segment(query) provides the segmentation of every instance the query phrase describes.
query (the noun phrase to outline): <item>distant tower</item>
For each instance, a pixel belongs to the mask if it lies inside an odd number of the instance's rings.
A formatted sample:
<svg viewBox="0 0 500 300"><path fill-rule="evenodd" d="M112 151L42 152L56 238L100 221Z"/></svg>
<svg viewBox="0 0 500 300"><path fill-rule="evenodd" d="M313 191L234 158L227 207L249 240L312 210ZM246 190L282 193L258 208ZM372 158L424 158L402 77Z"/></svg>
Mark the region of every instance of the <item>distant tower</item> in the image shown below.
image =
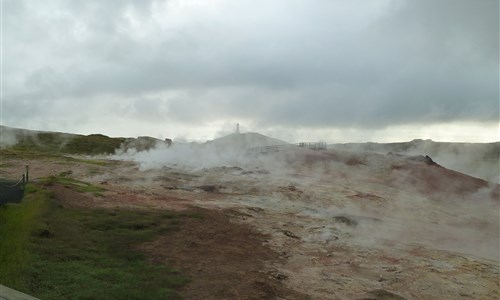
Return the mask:
<svg viewBox="0 0 500 300"><path fill-rule="evenodd" d="M239 123L237 123L236 128L236 133L239 134L240 132Z"/></svg>

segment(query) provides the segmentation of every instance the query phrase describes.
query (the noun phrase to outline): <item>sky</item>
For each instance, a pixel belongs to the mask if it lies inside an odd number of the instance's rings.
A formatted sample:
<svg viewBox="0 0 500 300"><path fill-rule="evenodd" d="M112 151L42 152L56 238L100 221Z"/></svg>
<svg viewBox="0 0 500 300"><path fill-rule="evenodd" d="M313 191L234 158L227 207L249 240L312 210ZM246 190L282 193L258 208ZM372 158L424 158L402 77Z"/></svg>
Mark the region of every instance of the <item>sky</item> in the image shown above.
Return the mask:
<svg viewBox="0 0 500 300"><path fill-rule="evenodd" d="M441 141L488 142L499 141L499 0L156 0L2 0L1 123L7 126L30 129L130 137L143 135L177 140L204 141L232 133L239 122L242 132L258 132L291 142L324 140L330 143L375 141L379 142L406 141L419 138Z"/></svg>

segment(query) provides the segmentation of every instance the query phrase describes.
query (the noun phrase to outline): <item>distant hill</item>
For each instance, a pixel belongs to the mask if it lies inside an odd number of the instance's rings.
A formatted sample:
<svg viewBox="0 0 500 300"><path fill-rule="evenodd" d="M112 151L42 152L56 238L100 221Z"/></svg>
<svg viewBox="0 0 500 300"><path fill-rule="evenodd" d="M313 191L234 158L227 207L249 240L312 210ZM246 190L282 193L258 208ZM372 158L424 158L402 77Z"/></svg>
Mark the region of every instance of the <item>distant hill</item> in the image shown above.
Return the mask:
<svg viewBox="0 0 500 300"><path fill-rule="evenodd" d="M144 136L136 138L110 137L100 134L83 135L57 132L40 131L21 129L4 126L0 126L0 148L22 151L31 151L57 153L90 155L107 154L114 154L118 149L120 153L132 149L139 152L152 149L159 145L171 145L168 142L151 137ZM273 145L286 145L284 141L268 137L258 133L236 133L202 144L193 145L193 147L207 147L219 151L223 151L240 152L255 147L261 147Z"/></svg>
<svg viewBox="0 0 500 300"><path fill-rule="evenodd" d="M119 137L115 138L110 137L100 134L83 135L57 132L37 131L0 126L0 148L22 151L31 151L57 153L90 155L107 154L113 154L118 149L125 150L131 148L140 151L151 149L157 145L165 142L161 140L150 137L128 138Z"/></svg>
<svg viewBox="0 0 500 300"><path fill-rule="evenodd" d="M431 140L426 140L416 139L409 142L393 143L358 143L336 144L329 145L330 148L351 151L373 152L385 154L390 153L406 155L428 155L439 164L447 168L467 174L471 176L497 183L500 182L499 174L500 158L500 142L488 143L461 143L435 142Z"/></svg>
<svg viewBox="0 0 500 300"><path fill-rule="evenodd" d="M208 145L214 146L219 149L224 148L229 148L239 150L245 150L249 148L258 147L272 146L279 145L284 145L288 144L287 142L277 139L266 136L259 133L252 133L235 133L207 142Z"/></svg>
<svg viewBox="0 0 500 300"><path fill-rule="evenodd" d="M134 155L127 153L117 158L132 160L139 162L142 168L158 168L158 166L165 166L177 168L198 169L218 167L224 166L257 167L255 157L248 157L249 150L253 148L260 147L280 145L288 145L283 141L268 137L258 133L235 133L204 143L173 143L171 147L158 147L148 152L138 153Z"/></svg>

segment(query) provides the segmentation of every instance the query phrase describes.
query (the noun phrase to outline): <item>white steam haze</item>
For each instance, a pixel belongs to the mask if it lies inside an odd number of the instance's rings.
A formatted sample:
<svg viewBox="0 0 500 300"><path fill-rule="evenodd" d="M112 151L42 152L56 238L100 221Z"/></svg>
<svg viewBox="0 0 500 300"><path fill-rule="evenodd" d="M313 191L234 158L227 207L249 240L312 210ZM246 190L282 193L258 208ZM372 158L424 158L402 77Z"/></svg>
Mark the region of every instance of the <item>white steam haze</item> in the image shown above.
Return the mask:
<svg viewBox="0 0 500 300"><path fill-rule="evenodd" d="M444 167L495 183L500 183L500 143L448 143L436 142L429 140L414 140L410 142L380 144L376 143L364 143L334 144L329 146L333 148L354 151L370 151L383 154L392 153L413 156L421 155L423 156L428 155L436 162Z"/></svg>
<svg viewBox="0 0 500 300"><path fill-rule="evenodd" d="M328 243L337 239L348 240L361 247L386 249L415 244L498 261L500 231L498 219L499 201L499 186L436 166L427 164L423 156L391 155L372 152L332 149L321 151L309 150L255 133L234 134L206 143L173 143L172 147L162 146L143 152L129 151L115 154L114 158L137 161L144 172L153 170L162 174L173 172L187 172L197 178L184 182L180 188L195 188L199 186L215 186L227 196L219 204L225 208L235 204L245 207L258 207L268 212L301 216L293 220L295 225L307 229L308 234L300 237L303 241L313 243ZM280 144L278 152L255 153L247 149ZM356 222L355 226L334 222L336 216L342 216Z"/></svg>
<svg viewBox="0 0 500 300"><path fill-rule="evenodd" d="M9 147L15 145L18 141L18 137L17 139L16 133L10 130L7 130L4 126L0 126L0 148Z"/></svg>
<svg viewBox="0 0 500 300"><path fill-rule="evenodd" d="M499 2L495 0L378 0L258 1L206 0L128 0L120 1L2 0L3 72L2 125L19 128L88 134L99 133L111 136L142 136L205 141L233 132L234 125L240 121L243 130L258 132L291 142L322 139L330 143L377 141L382 142L405 141L417 138L441 141L482 142L499 141Z"/></svg>
<svg viewBox="0 0 500 300"><path fill-rule="evenodd" d="M495 183L500 183L500 143L494 144L467 144L448 148L444 147L435 150L424 147L421 149L416 149L405 154L410 155L430 155L434 161L447 168Z"/></svg>
<svg viewBox="0 0 500 300"><path fill-rule="evenodd" d="M172 167L190 170L199 170L205 168L224 167L250 167L255 168L262 164L248 151L255 147L260 147L280 145L288 145L283 141L267 137L257 133L244 133L242 134L232 134L216 140L202 144L196 143L173 143L172 146L162 145L148 151L136 152L133 148L126 151L118 151L114 158L137 161L142 169L152 169L164 167Z"/></svg>

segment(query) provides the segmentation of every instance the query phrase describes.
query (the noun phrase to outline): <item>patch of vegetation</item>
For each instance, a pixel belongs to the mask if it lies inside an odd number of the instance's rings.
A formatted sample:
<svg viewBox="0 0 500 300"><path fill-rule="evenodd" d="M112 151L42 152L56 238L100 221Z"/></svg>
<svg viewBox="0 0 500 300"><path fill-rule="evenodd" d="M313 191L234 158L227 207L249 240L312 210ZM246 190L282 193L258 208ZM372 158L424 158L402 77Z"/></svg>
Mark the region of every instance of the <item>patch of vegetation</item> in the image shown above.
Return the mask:
<svg viewBox="0 0 500 300"><path fill-rule="evenodd" d="M30 234L36 226L36 221L45 210L47 206L47 201L50 197L50 193L46 191L40 191L32 184L26 184L24 200L19 204L9 204L0 206L0 283L7 286L22 286L23 280L22 275L29 261L29 253L28 249Z"/></svg>
<svg viewBox="0 0 500 300"><path fill-rule="evenodd" d="M19 151L44 152L48 152L55 153L60 152L61 148L66 142L69 137L66 135L58 133L52 133L41 132L34 134L26 134L18 136L18 140L16 145L12 146L11 149Z"/></svg>
<svg viewBox="0 0 500 300"><path fill-rule="evenodd" d="M103 197L102 192L106 191L102 187L94 185L90 183L82 181L69 177L71 175L71 171L66 171L68 172L63 172L56 176L51 176L47 178L43 181L44 184L49 185L60 184L66 187L74 190L81 193L91 193L95 196L99 197Z"/></svg>
<svg viewBox="0 0 500 300"><path fill-rule="evenodd" d="M36 152L21 150L11 149L0 149L0 156L2 160L0 163L0 168L9 168L17 166L21 169L25 167L17 161L21 159L41 161L48 160L56 160L61 165L66 165L70 167L76 164L84 164L88 165L88 174L89 176L101 174L107 172L106 167L115 166L120 162L110 160L100 159L94 159L79 157L64 156L64 154L43 152Z"/></svg>
<svg viewBox="0 0 500 300"><path fill-rule="evenodd" d="M139 245L152 240L159 235L178 229L182 224L184 218L201 216L195 214L168 212L135 211L118 209L112 210L64 207L49 197L51 195L40 186L36 187L31 186L27 195L34 198L18 206L10 206L5 210L0 210L2 223L0 229L1 239L0 248L0 283L42 299L178 299L180 295L174 290L189 281L186 277L164 265L151 263L139 249ZM12 244L18 245L12 250ZM17 238L23 242L16 242Z"/></svg>
<svg viewBox="0 0 500 300"><path fill-rule="evenodd" d="M41 153L56 154L95 155L104 154L102 155L114 154L117 149L121 149L125 150L133 148L137 151L145 151L156 147L158 143L165 143L167 142L151 137L125 138L121 137L115 138L110 137L100 134L80 135L56 132L43 132L17 129L13 128L7 129L2 127L3 131L7 132L15 138L16 144L9 146L0 146L4 149L10 149L25 154Z"/></svg>
<svg viewBox="0 0 500 300"><path fill-rule="evenodd" d="M82 158L78 158L66 156L65 158L64 156L65 161L69 164L74 163L79 163L88 164L94 166L101 166L103 167L112 166L117 163L115 162L117 161L104 160L98 159Z"/></svg>
<svg viewBox="0 0 500 300"><path fill-rule="evenodd" d="M89 155L106 154L113 154L118 147L128 139L122 138L112 138L101 134L81 135L76 135L52 132L38 132L36 133L19 135L17 144L9 148L16 151L25 153L36 152L73 154Z"/></svg>
<svg viewBox="0 0 500 300"><path fill-rule="evenodd" d="M1 162L0 164L0 168L6 168L14 166L14 164L10 163Z"/></svg>
<svg viewBox="0 0 500 300"><path fill-rule="evenodd" d="M137 151L146 151L151 149L155 147L158 143L159 142L164 142L155 138L146 136L141 136L135 139L131 138L126 140L123 146L124 149L134 148Z"/></svg>
<svg viewBox="0 0 500 300"><path fill-rule="evenodd" d="M19 159L19 158L35 160L40 160L56 158L58 159L63 158L62 154L58 153L42 152L34 151L25 149L11 148L6 149L0 149L0 155L2 160Z"/></svg>
<svg viewBox="0 0 500 300"><path fill-rule="evenodd" d="M154 265L148 262L144 254L136 249L139 244L151 240L159 234L174 230L179 226L171 221L180 222L179 216L167 220L157 213L119 210L109 211L101 209L62 208L55 206L45 217L45 224L33 238L35 256L29 275L29 289L34 295L43 299L167 299L179 298L174 289L186 283L187 278L163 265Z"/></svg>
<svg viewBox="0 0 500 300"><path fill-rule="evenodd" d="M87 169L87 174L90 176L98 175L100 174L104 174L104 172L100 170L101 169L94 167L92 167Z"/></svg>
<svg viewBox="0 0 500 300"><path fill-rule="evenodd" d="M127 139L123 138L111 138L107 136L99 134L92 134L87 136L79 135L74 136L67 144L63 147L62 152L73 154L84 154L88 155L107 154L113 154L120 146Z"/></svg>

